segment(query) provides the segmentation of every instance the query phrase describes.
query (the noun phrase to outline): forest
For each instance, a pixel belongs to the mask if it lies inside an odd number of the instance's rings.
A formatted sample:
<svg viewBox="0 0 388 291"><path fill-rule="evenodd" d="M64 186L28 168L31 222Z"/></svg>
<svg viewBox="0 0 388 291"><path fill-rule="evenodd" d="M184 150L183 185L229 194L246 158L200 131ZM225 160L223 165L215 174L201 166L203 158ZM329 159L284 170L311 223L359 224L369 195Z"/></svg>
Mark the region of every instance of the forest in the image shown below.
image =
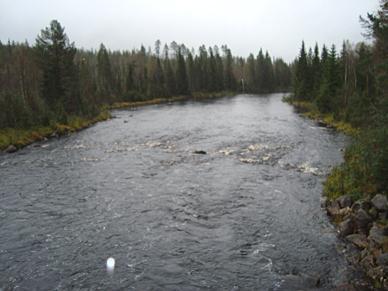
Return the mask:
<svg viewBox="0 0 388 291"><path fill-rule="evenodd" d="M176 42L163 45L158 39L153 49L142 46L139 50L111 51L102 43L98 51L79 49L69 39L62 25L54 19L38 36L35 44L9 42L5 44L0 44L0 123L0 129L9 128L19 128L26 129L38 126L52 126L58 123L68 125L74 117L92 118L98 115L104 106L117 102L129 102L179 96L192 96L199 92L205 95L216 92L236 92L259 93L289 90L291 85L291 69L281 58L271 58L268 52L264 52L260 49L256 57L252 54L246 59L234 56L226 45L207 48L203 45L196 51Z"/></svg>
<svg viewBox="0 0 388 291"><path fill-rule="evenodd" d="M365 36L371 41L353 45L346 40L339 53L334 45L328 48L324 45L320 51L318 45L308 49L302 44L299 55L295 63L293 79L293 94L291 102L319 115L324 116L328 122L339 122L354 135L354 142L345 150L345 163L333 171L325 185L325 191L329 198L336 198L344 194L350 194L356 199L376 193L387 192L388 188L388 64L388 1L382 1L380 9L376 14L368 14L366 18L360 18L361 23L365 29Z"/></svg>

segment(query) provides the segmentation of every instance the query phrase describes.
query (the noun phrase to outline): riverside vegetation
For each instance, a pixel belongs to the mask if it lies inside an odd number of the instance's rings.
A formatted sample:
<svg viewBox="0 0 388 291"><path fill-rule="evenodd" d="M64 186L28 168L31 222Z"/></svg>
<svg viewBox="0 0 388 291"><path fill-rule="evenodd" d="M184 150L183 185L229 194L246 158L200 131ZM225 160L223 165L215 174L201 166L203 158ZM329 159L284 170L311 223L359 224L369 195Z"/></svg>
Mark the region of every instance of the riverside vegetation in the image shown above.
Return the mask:
<svg viewBox="0 0 388 291"><path fill-rule="evenodd" d="M109 118L108 109L129 106L138 106L191 98L196 99L210 97L224 96L229 93L242 91L250 93L288 91L291 85L291 68L281 59L272 59L268 53L260 50L256 57L252 54L246 59L234 56L226 45L210 47L201 46L197 52L175 42L162 46L160 40L156 41L154 50L142 46L139 50L125 51L110 51L102 43L98 51L78 49L70 42L59 21L53 20L48 27L41 31L32 47L27 43L9 42L5 44L0 43L0 150L14 151L18 148L37 140L53 135L61 134L83 128L97 121Z"/></svg>
<svg viewBox="0 0 388 291"><path fill-rule="evenodd" d="M324 193L327 198L327 207L328 213L338 225L341 235L357 247L361 251L351 260L363 267L368 276L372 278L376 287L388 288L388 204L387 200L388 188L388 49L388 0L381 1L379 12L372 14L368 14L366 18L361 18L361 22L367 31L366 35L373 40L373 44L360 43L354 46L345 41L339 56L334 45L328 50L324 45L320 55L318 45L307 51L303 42L295 64L293 94L288 101L304 111L307 116L352 135L354 140L346 150L343 164L333 169L324 185Z"/></svg>

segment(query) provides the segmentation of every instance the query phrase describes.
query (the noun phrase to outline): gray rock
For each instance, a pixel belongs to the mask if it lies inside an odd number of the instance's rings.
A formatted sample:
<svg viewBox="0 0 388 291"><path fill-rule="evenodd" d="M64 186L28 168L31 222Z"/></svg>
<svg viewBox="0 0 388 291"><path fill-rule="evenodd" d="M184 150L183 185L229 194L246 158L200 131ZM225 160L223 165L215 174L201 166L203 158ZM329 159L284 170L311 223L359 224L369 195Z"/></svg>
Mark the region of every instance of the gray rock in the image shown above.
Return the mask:
<svg viewBox="0 0 388 291"><path fill-rule="evenodd" d="M371 201L372 204L377 210L382 211L388 210L388 201L386 196L381 194L377 194Z"/></svg>
<svg viewBox="0 0 388 291"><path fill-rule="evenodd" d="M346 235L346 239L352 243L356 246L361 249L363 249L367 248L368 244L367 238L366 235L362 234L351 234L347 236Z"/></svg>
<svg viewBox="0 0 388 291"><path fill-rule="evenodd" d="M17 151L19 149L15 148L17 147L13 145L9 145L5 150L6 153L13 153Z"/></svg>
<svg viewBox="0 0 388 291"><path fill-rule="evenodd" d="M377 227L379 226L374 225L370 230L368 238L369 241L373 242L379 246L381 246L387 238L388 237L384 235L384 229L382 228Z"/></svg>
<svg viewBox="0 0 388 291"><path fill-rule="evenodd" d="M338 227L341 235L343 236L347 236L353 233L354 233L354 223L352 219L348 218L340 223Z"/></svg>
<svg viewBox="0 0 388 291"><path fill-rule="evenodd" d="M341 208L351 207L353 202L351 197L348 195L343 195L336 199L338 202Z"/></svg>
<svg viewBox="0 0 388 291"><path fill-rule="evenodd" d="M378 265L383 266L388 266L388 253L383 253L378 256L376 261Z"/></svg>
<svg viewBox="0 0 388 291"><path fill-rule="evenodd" d="M372 219L368 213L363 209L358 209L354 216L354 219L356 226L361 232L366 233L367 233L368 230L372 221Z"/></svg>

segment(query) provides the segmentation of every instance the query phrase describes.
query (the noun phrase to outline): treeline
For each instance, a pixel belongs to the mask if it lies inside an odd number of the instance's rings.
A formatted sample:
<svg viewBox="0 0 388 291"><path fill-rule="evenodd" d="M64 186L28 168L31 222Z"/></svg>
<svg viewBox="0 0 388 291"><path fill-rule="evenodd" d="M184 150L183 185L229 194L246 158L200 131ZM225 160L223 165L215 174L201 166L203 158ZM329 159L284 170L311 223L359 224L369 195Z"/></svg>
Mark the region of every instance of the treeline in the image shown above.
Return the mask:
<svg viewBox="0 0 388 291"><path fill-rule="evenodd" d="M295 100L312 102L321 113L330 114L337 120L348 122L353 126L360 129L360 133L352 145L347 150L345 156L346 163L334 172L326 187L333 197L345 194L351 194L358 197L381 191L387 193L388 185L388 68L388 0L383 0L380 9L376 14L368 14L366 19L361 18L361 22L367 31L367 35L373 39L373 44L360 43L354 46L345 41L339 54L333 44L329 50L324 45L320 53L317 45L312 49L306 50L303 42L299 56L295 63L293 91Z"/></svg>
<svg viewBox="0 0 388 291"><path fill-rule="evenodd" d="M0 43L0 128L26 128L37 125L47 125L57 122L65 123L70 116L92 117L98 113L102 105L123 101L136 101L164 97L179 96L183 95L188 96L196 92L210 93L227 91L232 92L247 92L251 93L281 91L289 90L291 84L291 72L289 66L281 59L272 59L268 53L263 54L261 50L256 58L252 55L247 59L233 56L230 49L226 46L208 48L201 46L197 52L175 42L162 46L161 41L156 41L154 49L142 47L138 50L126 51L110 51L102 43L98 51L78 49L69 40L59 22L55 20L37 36L35 45L31 47L28 43L9 42L5 44Z"/></svg>

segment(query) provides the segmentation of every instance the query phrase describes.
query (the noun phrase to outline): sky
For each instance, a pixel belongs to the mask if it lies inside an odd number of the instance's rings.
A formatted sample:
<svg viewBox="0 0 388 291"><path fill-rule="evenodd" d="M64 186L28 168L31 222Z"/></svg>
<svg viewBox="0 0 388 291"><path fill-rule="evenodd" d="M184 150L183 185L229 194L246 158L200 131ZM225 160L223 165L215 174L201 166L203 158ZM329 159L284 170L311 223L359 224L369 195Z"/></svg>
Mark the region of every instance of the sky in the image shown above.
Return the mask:
<svg viewBox="0 0 388 291"><path fill-rule="evenodd" d="M355 43L363 40L363 31L358 18L378 9L379 0L240 0L236 1L226 0L94 0L0 0L0 39L3 43L9 40L34 42L41 29L49 25L51 19L56 19L63 25L68 36L75 45L87 49L98 48L101 42L111 50L139 48L141 44L153 47L156 40L160 39L163 44L175 41L197 49L202 44L209 46L227 44L233 54L245 57L252 53L257 54L260 48L267 50L273 57L282 57L287 61L292 61L299 51L303 39L307 46L314 46L314 43L340 46L345 39Z"/></svg>

